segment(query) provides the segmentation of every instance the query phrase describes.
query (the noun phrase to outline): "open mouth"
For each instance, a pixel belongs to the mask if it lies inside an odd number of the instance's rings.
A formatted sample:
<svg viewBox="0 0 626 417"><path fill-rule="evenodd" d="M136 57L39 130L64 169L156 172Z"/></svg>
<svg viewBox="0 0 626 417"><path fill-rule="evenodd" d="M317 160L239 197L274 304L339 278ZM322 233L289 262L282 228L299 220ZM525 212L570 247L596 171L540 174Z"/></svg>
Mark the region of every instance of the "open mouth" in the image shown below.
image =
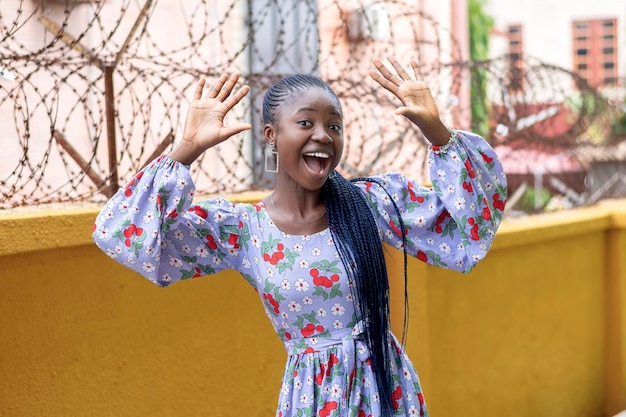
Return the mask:
<svg viewBox="0 0 626 417"><path fill-rule="evenodd" d="M322 175L330 164L331 159L329 154L321 152L310 152L304 154L304 160L306 165L312 170Z"/></svg>

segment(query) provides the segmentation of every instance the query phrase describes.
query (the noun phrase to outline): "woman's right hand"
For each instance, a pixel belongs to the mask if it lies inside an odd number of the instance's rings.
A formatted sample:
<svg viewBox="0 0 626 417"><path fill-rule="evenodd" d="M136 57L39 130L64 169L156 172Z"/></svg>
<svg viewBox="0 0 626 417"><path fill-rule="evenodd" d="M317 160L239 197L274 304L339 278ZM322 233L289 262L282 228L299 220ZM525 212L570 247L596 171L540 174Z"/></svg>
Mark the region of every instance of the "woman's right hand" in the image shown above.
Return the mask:
<svg viewBox="0 0 626 417"><path fill-rule="evenodd" d="M249 91L249 86L243 86L233 94L233 90L239 78L239 73L222 74L209 90L206 98L202 98L206 80L200 78L187 114L182 140L169 155L173 159L185 164L189 165L205 151L214 146L243 131L251 129L251 125L246 123L240 123L230 126L224 125L224 118L229 111L246 96Z"/></svg>

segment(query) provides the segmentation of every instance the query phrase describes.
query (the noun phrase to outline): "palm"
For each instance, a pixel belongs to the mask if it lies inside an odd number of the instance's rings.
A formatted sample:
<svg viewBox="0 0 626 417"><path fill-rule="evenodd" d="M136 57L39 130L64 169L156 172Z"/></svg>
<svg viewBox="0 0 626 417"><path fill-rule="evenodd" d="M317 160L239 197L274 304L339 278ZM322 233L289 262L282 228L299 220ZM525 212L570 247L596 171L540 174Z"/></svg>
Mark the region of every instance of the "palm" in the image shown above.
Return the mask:
<svg viewBox="0 0 626 417"><path fill-rule="evenodd" d="M397 113L406 117L412 122L421 127L431 124L439 120L439 113L437 105L426 82L425 82L416 62L412 60L411 65L415 74L415 79L411 78L407 71L393 58L388 58L397 72L396 76L379 60L374 60L374 65L378 71L371 70L370 75L378 84L392 93L402 102L402 106L398 108Z"/></svg>
<svg viewBox="0 0 626 417"><path fill-rule="evenodd" d="M233 94L231 94L238 78L238 74L229 75L223 74L209 90L206 98L202 98L204 87L204 79L199 82L186 117L183 139L190 142L203 149L207 149L220 143L234 135L250 128L248 124L240 123L230 126L224 125L224 120L227 114L247 93L249 89L246 85Z"/></svg>

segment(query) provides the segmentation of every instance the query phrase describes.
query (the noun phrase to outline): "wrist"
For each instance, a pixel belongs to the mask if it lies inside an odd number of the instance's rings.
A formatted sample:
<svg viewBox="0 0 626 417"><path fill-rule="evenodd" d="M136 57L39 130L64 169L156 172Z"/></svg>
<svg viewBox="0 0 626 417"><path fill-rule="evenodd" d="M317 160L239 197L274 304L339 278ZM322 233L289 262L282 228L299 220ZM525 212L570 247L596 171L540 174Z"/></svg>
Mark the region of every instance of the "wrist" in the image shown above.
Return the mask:
<svg viewBox="0 0 626 417"><path fill-rule="evenodd" d="M421 131L429 142L434 146L442 146L448 143L450 139L451 135L451 131L449 129L439 118L436 122L428 126L420 127Z"/></svg>
<svg viewBox="0 0 626 417"><path fill-rule="evenodd" d="M180 143L175 146L173 150L169 153L169 157L174 160L178 162L182 163L186 165L190 165L206 150L202 148L187 140L183 139Z"/></svg>

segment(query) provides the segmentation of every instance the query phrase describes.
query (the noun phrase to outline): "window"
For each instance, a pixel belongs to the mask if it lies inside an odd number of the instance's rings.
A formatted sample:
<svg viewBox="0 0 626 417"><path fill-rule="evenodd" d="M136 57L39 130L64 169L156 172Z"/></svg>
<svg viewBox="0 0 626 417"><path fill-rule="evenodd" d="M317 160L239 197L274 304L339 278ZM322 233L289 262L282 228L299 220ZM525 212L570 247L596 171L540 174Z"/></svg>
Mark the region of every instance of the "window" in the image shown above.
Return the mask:
<svg viewBox="0 0 626 417"><path fill-rule="evenodd" d="M508 29L509 53L510 91L519 91L523 86L524 73L523 52L522 26L518 24L516 25L510 25Z"/></svg>
<svg viewBox="0 0 626 417"><path fill-rule="evenodd" d="M573 22L573 69L593 87L612 86L617 82L617 70L618 66L617 59L617 28L616 19L577 21Z"/></svg>

